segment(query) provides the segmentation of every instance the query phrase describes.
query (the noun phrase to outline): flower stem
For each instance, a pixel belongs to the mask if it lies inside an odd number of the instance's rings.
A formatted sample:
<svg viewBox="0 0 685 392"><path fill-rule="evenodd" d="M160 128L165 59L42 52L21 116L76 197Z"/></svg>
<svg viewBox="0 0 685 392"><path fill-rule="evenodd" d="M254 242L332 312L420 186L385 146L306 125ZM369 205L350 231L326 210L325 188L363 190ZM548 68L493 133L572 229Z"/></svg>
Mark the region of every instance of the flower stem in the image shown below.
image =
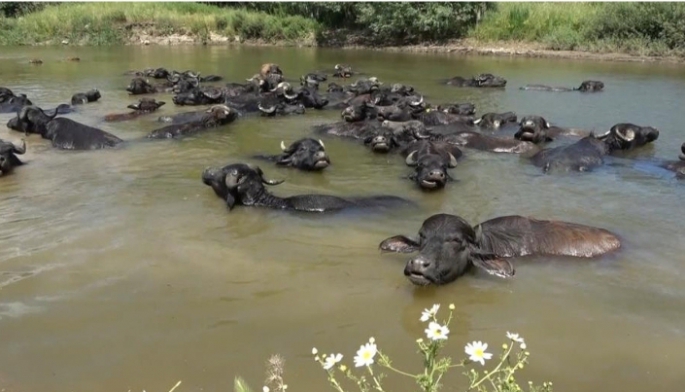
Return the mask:
<svg viewBox="0 0 685 392"><path fill-rule="evenodd" d="M495 369L485 375L481 380L476 383L472 385L470 389L476 388L478 386L483 382L486 380L489 380L491 376L500 371L500 369L513 348L513 345L510 345L507 351L504 356L504 359L501 360Z"/></svg>

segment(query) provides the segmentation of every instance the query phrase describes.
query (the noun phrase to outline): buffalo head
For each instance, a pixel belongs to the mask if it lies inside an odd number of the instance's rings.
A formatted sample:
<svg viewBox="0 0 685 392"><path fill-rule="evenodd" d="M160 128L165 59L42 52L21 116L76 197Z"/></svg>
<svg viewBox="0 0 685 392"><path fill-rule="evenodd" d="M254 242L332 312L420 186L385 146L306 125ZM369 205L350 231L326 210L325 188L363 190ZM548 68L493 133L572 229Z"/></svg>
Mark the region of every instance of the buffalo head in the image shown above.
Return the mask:
<svg viewBox="0 0 685 392"><path fill-rule="evenodd" d="M575 89L575 90L583 92L593 92L602 91L604 88L604 83L600 81L595 81L590 80L586 81L583 81L579 87Z"/></svg>
<svg viewBox="0 0 685 392"><path fill-rule="evenodd" d="M515 271L513 265L505 259L483 252L480 248L480 240L476 230L461 217L447 214L436 214L425 220L420 228L418 239L414 239L401 235L388 238L380 243L379 248L383 251L403 253L419 252L417 256L408 261L404 270L404 274L413 284L423 286L432 284L439 285L450 283L464 274L474 265L491 274L504 278L514 277Z"/></svg>
<svg viewBox="0 0 685 392"><path fill-rule="evenodd" d="M321 140L317 140L310 138L304 138L294 142L287 147L283 141L281 143L282 154L277 157L276 164L289 166L308 171L319 171L324 169L330 165L330 159L325 150L325 145Z"/></svg>
<svg viewBox="0 0 685 392"><path fill-rule="evenodd" d="M138 77L133 79L132 80L129 85L126 89L131 95L144 94L154 93L158 90L153 86L146 80Z"/></svg>
<svg viewBox="0 0 685 392"><path fill-rule="evenodd" d="M480 74L473 79L477 87L505 87L508 81L502 77L487 73L485 74Z"/></svg>
<svg viewBox="0 0 685 392"><path fill-rule="evenodd" d="M166 103L163 101L157 101L153 98L141 98L137 103L128 105L127 108L140 112L150 113L155 111Z"/></svg>
<svg viewBox="0 0 685 392"><path fill-rule="evenodd" d="M659 135L659 131L655 128L648 126L640 126L629 123L619 123L611 127L609 131L596 137L603 141L610 151L625 150L630 150L641 147L658 139Z"/></svg>
<svg viewBox="0 0 685 392"><path fill-rule="evenodd" d="M187 105L198 105L215 104L221 102L224 98L223 90L217 89L202 89L196 88L187 92L176 94L172 99L173 103L180 106Z"/></svg>
<svg viewBox="0 0 685 392"><path fill-rule="evenodd" d="M283 180L269 180L265 179L262 171L258 166L247 164L239 163L228 165L222 168L207 168L203 171L202 176L203 183L212 187L217 196L225 200L229 209L232 209L236 204L248 205L252 205L258 197L265 193L264 185L277 185L283 182Z"/></svg>
<svg viewBox="0 0 685 392"><path fill-rule="evenodd" d="M22 140L22 146L18 147L12 143L0 140L0 176L8 174L12 172L15 167L20 165L23 163L15 155L20 155L25 153L26 149L26 145L24 140Z"/></svg>
<svg viewBox="0 0 685 392"><path fill-rule="evenodd" d="M548 136L547 131L551 127L548 121L542 117L538 116L526 116L521 119L519 129L514 136L515 138L519 140L532 142L536 144L551 141L551 137Z"/></svg>

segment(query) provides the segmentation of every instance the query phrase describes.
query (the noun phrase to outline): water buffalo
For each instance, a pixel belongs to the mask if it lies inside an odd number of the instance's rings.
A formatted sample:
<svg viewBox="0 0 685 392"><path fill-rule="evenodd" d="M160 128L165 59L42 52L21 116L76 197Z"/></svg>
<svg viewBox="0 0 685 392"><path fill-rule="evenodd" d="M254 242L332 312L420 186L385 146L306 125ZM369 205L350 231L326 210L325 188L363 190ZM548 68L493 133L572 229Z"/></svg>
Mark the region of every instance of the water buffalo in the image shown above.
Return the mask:
<svg viewBox="0 0 685 392"><path fill-rule="evenodd" d="M604 164L604 156L621 151L632 150L643 146L656 140L659 135L659 131L652 127L644 127L627 123L621 123L613 126L609 131L602 135L596 136L592 133L572 144L543 150L532 156L531 160L534 165L543 169L543 172L548 173L554 171L577 171L582 172L589 171Z"/></svg>
<svg viewBox="0 0 685 392"><path fill-rule="evenodd" d="M498 217L481 223L473 227L461 217L448 214L435 214L424 221L419 231L418 240L401 235L388 238L382 241L379 246L382 251L404 253L418 252L417 256L408 260L403 273L414 285L420 286L447 284L456 280L474 266L500 278L509 278L514 276L516 270L508 258L541 255L591 258L617 250L621 247L621 242L615 235L604 229L567 222L552 220L539 220L535 218L515 215Z"/></svg>
<svg viewBox="0 0 685 392"><path fill-rule="evenodd" d="M364 144L371 148L372 151L378 153L388 153L395 149L404 147L416 141L426 139L430 137L430 135L421 121L414 120L403 122L393 122L386 120L381 123L381 127L370 127L365 130Z"/></svg>
<svg viewBox="0 0 685 392"><path fill-rule="evenodd" d="M260 103L258 104L258 108L262 115L267 117L280 116L293 115L295 114L300 115L305 113L305 107L300 103L293 105L288 104L284 103L277 102L268 104Z"/></svg>
<svg viewBox="0 0 685 392"><path fill-rule="evenodd" d="M513 137L519 140L528 141L537 144L549 142L560 135L585 137L589 136L590 132L584 130L565 128L550 125L550 124L547 120L540 116L524 116L519 123L519 129Z"/></svg>
<svg viewBox="0 0 685 392"><path fill-rule="evenodd" d="M454 132L442 133L437 133L436 128L432 128L428 131L432 133L431 140L437 140L472 149L497 153L532 154L541 150L534 143L513 139L496 137L466 130L459 130ZM447 131L454 126L446 126Z"/></svg>
<svg viewBox="0 0 685 392"><path fill-rule="evenodd" d="M473 123L483 129L499 129L500 127L509 123L517 123L517 115L513 112L495 113L489 112L491 113L486 113L481 116L480 119L474 120Z"/></svg>
<svg viewBox="0 0 685 392"><path fill-rule="evenodd" d="M320 83L326 81L328 77L324 74L318 73L309 73L300 77L300 85L303 86L312 87L318 89Z"/></svg>
<svg viewBox="0 0 685 392"><path fill-rule="evenodd" d="M415 166L415 171L409 178L415 181L420 188L430 190L444 188L450 177L446 169L456 167L459 159L462 155L461 150L456 146L443 142L439 142L427 140L421 140L410 144L400 153L405 157L405 161L408 166Z"/></svg>
<svg viewBox="0 0 685 392"><path fill-rule="evenodd" d="M335 64L334 69L333 76L339 78L348 78L352 77L354 73L351 66L347 65Z"/></svg>
<svg viewBox="0 0 685 392"><path fill-rule="evenodd" d="M223 102L224 98L223 92L221 89L213 88L194 88L189 91L177 94L172 98L172 102L176 105L181 106L189 105L188 106L217 104Z"/></svg>
<svg viewBox="0 0 685 392"><path fill-rule="evenodd" d="M447 80L443 82L444 84L457 87L467 87L488 88L486 87L495 88L502 88L506 86L507 80L499 76L494 75L492 74L486 73L484 74L480 74L474 77L468 78L457 76Z"/></svg>
<svg viewBox="0 0 685 392"><path fill-rule="evenodd" d="M574 91L589 92L593 92L602 91L604 87L604 83L600 81L593 81L589 80L587 81L583 81L579 87L572 88L564 87L558 87L550 86L539 84L530 84L520 87L520 90L545 91L554 92L567 92Z"/></svg>
<svg viewBox="0 0 685 392"><path fill-rule="evenodd" d="M369 78L362 78L353 83L348 86L348 90L358 95L371 93L373 91L379 89L382 84L377 77L371 77Z"/></svg>
<svg viewBox="0 0 685 392"><path fill-rule="evenodd" d="M48 115L40 108L33 106L27 106L20 111L15 119L8 123L8 128L25 133L33 133L40 134L42 138L50 140L54 148L69 150L83 150L100 149L113 147L124 141L123 140L109 133L96 128L85 125L67 118L55 118L60 111L56 109L52 115Z"/></svg>
<svg viewBox="0 0 685 392"><path fill-rule="evenodd" d="M260 71L260 75L264 77L268 77L267 76L272 74L283 75L283 73L278 64L270 63L266 63L261 66Z"/></svg>
<svg viewBox="0 0 685 392"><path fill-rule="evenodd" d="M274 195L267 190L264 185L279 185L283 180L266 180L260 167L242 163L237 163L218 168L207 167L202 174L203 183L212 187L216 195L225 201L230 210L239 205L261 207L308 212L331 212L349 208L370 208L410 206L415 208L416 204L409 200L394 196L383 195L379 196L344 198L330 195L314 194L297 195L283 198Z"/></svg>
<svg viewBox="0 0 685 392"><path fill-rule="evenodd" d="M474 104L470 103L455 103L451 104L439 104L435 109L442 112L453 114L470 116L475 114L476 108Z"/></svg>
<svg viewBox="0 0 685 392"><path fill-rule="evenodd" d="M0 88L0 113L12 113L20 111L23 107L33 105L31 101L27 97L25 94L16 95L10 90L6 88Z"/></svg>
<svg viewBox="0 0 685 392"><path fill-rule="evenodd" d="M163 92L167 91L167 88L163 86L155 86L151 85L148 81L142 78L138 77L132 79L129 85L126 89L131 95L136 95L156 93Z"/></svg>
<svg viewBox="0 0 685 392"><path fill-rule="evenodd" d="M316 89L312 87L305 86L294 92L296 95L291 96L290 94L283 93L284 98L289 102L295 103L298 102L302 104L305 108L309 108L320 109L324 108L329 102L327 98L319 95Z"/></svg>
<svg viewBox="0 0 685 392"><path fill-rule="evenodd" d="M134 111L128 113L112 114L106 115L104 120L107 122L115 122L129 120L136 118L142 115L149 114L154 112L162 106L165 105L165 101L157 101L153 98L141 98L137 103L126 106Z"/></svg>
<svg viewBox="0 0 685 392"><path fill-rule="evenodd" d="M72 105L84 104L98 101L101 97L101 94L98 89L94 88L84 93L77 93L72 96L71 101Z"/></svg>
<svg viewBox="0 0 685 392"><path fill-rule="evenodd" d="M661 164L661 167L676 173L676 177L680 179L685 179L685 142L681 146L681 154L679 154L679 161L672 161Z"/></svg>
<svg viewBox="0 0 685 392"><path fill-rule="evenodd" d="M417 111L413 113L413 117L428 126L457 124L460 123L462 124L471 125L475 124L473 116L454 114L438 111L434 111Z"/></svg>
<svg viewBox="0 0 685 392"><path fill-rule="evenodd" d="M200 132L205 130L222 126L230 123L237 119L239 114L236 110L225 105L214 105L203 113L201 117L192 120L187 122L179 123L174 123L152 131L146 137L152 139L157 139L178 138Z"/></svg>
<svg viewBox="0 0 685 392"><path fill-rule="evenodd" d="M325 150L325 146L323 141L310 138L303 138L294 142L287 147L282 140L280 146L283 152L278 155L259 155L255 157L258 159L263 159L275 162L278 166L287 166L299 169L305 171L321 171L330 165L330 159Z"/></svg>
<svg viewBox="0 0 685 392"><path fill-rule="evenodd" d="M23 162L15 155L21 155L25 153L26 149L26 143L22 138L22 146L18 147L11 143L0 139L0 176L6 175L11 173L15 167L23 165Z"/></svg>

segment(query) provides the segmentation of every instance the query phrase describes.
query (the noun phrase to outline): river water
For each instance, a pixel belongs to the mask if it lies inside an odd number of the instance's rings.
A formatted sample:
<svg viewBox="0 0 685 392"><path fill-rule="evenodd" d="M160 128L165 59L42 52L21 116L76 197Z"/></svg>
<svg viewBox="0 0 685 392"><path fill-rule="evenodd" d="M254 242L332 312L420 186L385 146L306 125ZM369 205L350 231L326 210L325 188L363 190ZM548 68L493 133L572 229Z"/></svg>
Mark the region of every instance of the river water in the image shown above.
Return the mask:
<svg viewBox="0 0 685 392"><path fill-rule="evenodd" d="M655 144L595 172L578 175L545 175L516 156L467 151L467 157L451 174L458 179L442 192L424 193L403 176L411 171L398 156L374 155L360 145L333 138L324 139L333 164L322 173L304 173L249 159L250 154L279 151L279 143L308 135L313 125L339 120L339 111L310 111L304 116L275 119L250 118L188 139L134 144L116 151L58 152L37 136L27 138L26 165L0 180L0 380L8 391L165 391L182 379L178 392L231 390L234 376L244 376L255 389L261 388L267 357L276 352L286 359L285 376L291 390L310 391L327 389L326 375L311 357L311 350L342 352L349 367L356 350L372 336L398 367L419 371L415 342L426 327L418 320L422 310L436 303L457 305L445 353L461 360L465 343L482 339L497 353L507 331L518 332L526 339L532 362L521 373L520 382L552 380L557 391L676 391L685 384L685 273L685 243L682 239L685 187L666 172L647 164L651 159L675 159L683 140L685 69L678 65L497 58L284 48L165 47L61 48L4 48L0 56L0 85L28 95L38 106L49 108L69 101L72 94L97 87L103 95L101 101L83 106L68 117L133 140L158 127L157 116L195 109L175 107L167 93L157 97L168 103L156 113L130 122L104 123L102 117L136 101L124 89L131 77L121 75L127 70L161 66L181 71L191 69L239 81L254 74L264 62L278 62L288 78L345 62L386 82L410 83L434 102L474 102L478 113L513 110L519 115L538 114L559 125L601 131L620 121L655 126L662 132ZM620 253L594 260L536 258L517 262L517 277L506 281L474 273L442 288L415 289L401 274L407 255L379 254L378 242L395 234L414 235L425 218L439 212L458 214L474 224L501 215L517 214L589 224L612 230L624 240ZM264 209L237 207L231 212L199 178L203 167L240 161L259 163L267 177L287 180L271 191L280 195L315 192L343 195L395 194L416 200L420 208L375 215L299 215ZM436 80L457 75L468 76L483 72L495 73L509 80L506 90L459 89L438 85ZM517 89L528 82L574 87L586 79L604 80L606 90L597 94L531 92ZM0 115L0 138L18 142L21 136L3 126L12 115ZM458 371L445 379L447 390L464 390L464 377ZM393 391L415 391L414 384L390 376L387 383ZM34 67L27 60L38 57L45 63ZM82 58L78 64L62 60L73 55Z"/></svg>

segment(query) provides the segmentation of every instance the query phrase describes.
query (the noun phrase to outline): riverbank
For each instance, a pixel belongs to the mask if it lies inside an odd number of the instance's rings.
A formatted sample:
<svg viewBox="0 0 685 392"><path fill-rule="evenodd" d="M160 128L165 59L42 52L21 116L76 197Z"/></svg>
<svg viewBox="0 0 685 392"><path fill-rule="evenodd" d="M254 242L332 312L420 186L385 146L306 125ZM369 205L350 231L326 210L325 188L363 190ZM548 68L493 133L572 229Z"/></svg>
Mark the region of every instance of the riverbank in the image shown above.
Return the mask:
<svg viewBox="0 0 685 392"><path fill-rule="evenodd" d="M273 46L324 47L346 49L367 49L396 52L435 52L471 55L575 59L604 61L684 63L685 59L681 50L671 49L663 42L634 37L619 40L596 33L600 30L614 31L615 27L597 28L598 18L607 25L607 18L623 15L629 20L637 18L633 14L646 12L643 6L625 5L612 6L601 3L575 3L561 8L557 3L499 3L495 9L487 12L480 22L469 30L466 38L433 43L405 45L394 45L371 34L348 28L329 28L310 18L300 15L270 14L266 12L236 8L221 8L201 3L63 3L30 13L18 18L0 18L0 45L178 45L183 44ZM683 7L676 5L662 7Z"/></svg>

